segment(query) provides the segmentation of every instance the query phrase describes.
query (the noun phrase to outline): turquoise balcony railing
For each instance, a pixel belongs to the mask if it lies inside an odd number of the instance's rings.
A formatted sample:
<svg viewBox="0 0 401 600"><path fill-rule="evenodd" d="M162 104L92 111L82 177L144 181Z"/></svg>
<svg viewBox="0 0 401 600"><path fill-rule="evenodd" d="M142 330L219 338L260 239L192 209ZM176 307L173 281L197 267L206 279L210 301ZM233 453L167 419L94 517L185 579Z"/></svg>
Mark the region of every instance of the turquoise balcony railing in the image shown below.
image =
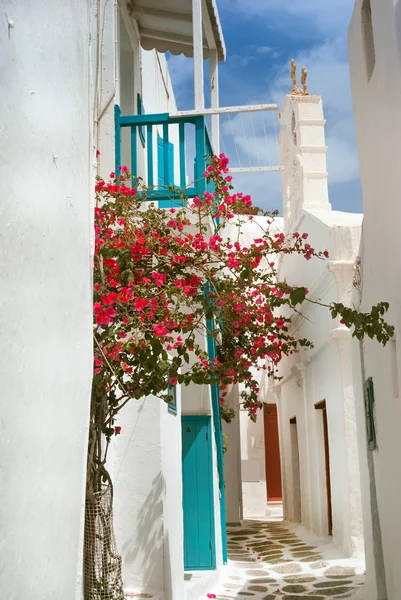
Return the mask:
<svg viewBox="0 0 401 600"><path fill-rule="evenodd" d="M141 176L150 189L146 193L146 199L158 202L159 207L166 207L183 204L181 193L190 198L197 196L202 197L205 191L214 192L214 184L207 184L203 174L206 169L209 157L214 155L203 116L176 118L171 118L168 113L122 116L120 107L115 105L115 155L116 173L122 164L127 164L135 177ZM195 156L193 162L193 177L189 177L191 183L187 185L187 164L191 162L188 158L186 148L186 124L194 126L195 142ZM172 137L178 144L178 157L179 173L177 177L174 176L174 167L177 163L171 141ZM142 152L144 156L140 173L138 168L139 158L138 152ZM129 141L124 133L122 129L129 129ZM172 128L176 129L172 136ZM158 133L162 130L162 136Z"/></svg>

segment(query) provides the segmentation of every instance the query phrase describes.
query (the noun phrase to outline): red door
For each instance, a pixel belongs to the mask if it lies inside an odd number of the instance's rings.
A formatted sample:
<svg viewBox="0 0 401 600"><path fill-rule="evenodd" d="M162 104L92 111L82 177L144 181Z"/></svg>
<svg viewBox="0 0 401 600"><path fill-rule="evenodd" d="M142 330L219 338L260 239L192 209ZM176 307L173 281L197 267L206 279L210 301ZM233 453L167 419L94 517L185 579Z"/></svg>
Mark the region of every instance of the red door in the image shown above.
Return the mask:
<svg viewBox="0 0 401 600"><path fill-rule="evenodd" d="M266 482L267 492L267 497L268 501L278 501L282 499L281 471L277 413L277 406L274 404L269 404L264 410L264 427L265 449Z"/></svg>

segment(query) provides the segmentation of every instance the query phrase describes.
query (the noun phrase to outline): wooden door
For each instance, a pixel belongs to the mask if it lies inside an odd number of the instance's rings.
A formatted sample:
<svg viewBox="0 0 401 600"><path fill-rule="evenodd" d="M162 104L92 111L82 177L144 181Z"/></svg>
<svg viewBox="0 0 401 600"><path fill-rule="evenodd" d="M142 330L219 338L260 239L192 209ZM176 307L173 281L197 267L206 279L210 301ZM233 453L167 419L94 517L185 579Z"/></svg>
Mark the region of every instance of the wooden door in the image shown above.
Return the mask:
<svg viewBox="0 0 401 600"><path fill-rule="evenodd" d="M321 410L322 414L323 430L324 451L325 467L326 489L327 510L328 526L328 535L332 535L332 530L333 526L332 521L332 510L331 487L330 460L329 440L328 431L328 421L327 416L326 401L322 401L315 405L315 409Z"/></svg>
<svg viewBox="0 0 401 600"><path fill-rule="evenodd" d="M332 512L331 489L330 462L329 445L328 431L327 410L325 406L322 410L323 420L324 443L325 453L325 459L326 481L327 504L328 518L328 534L332 536Z"/></svg>
<svg viewBox="0 0 401 600"><path fill-rule="evenodd" d="M301 494L300 473L299 452L298 435L297 422L296 417L290 418L291 455L292 477L293 517L293 522L302 522Z"/></svg>
<svg viewBox="0 0 401 600"><path fill-rule="evenodd" d="M281 476L280 455L278 430L277 409L276 404L269 404L264 410L264 427L265 449L266 483L268 501L277 501L282 500L282 489Z"/></svg>
<svg viewBox="0 0 401 600"><path fill-rule="evenodd" d="M215 542L212 452L211 418L206 416L183 416L182 421L182 460L183 494L184 540L184 570L207 570L215 568Z"/></svg>

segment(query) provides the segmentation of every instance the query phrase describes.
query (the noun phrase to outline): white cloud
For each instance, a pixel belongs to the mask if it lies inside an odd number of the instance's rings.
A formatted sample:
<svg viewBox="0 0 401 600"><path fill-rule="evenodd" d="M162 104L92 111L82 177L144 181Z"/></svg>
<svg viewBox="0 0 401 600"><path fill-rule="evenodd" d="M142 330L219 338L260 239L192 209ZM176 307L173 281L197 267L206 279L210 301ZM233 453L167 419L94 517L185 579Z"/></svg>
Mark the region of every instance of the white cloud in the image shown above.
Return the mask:
<svg viewBox="0 0 401 600"><path fill-rule="evenodd" d="M326 120L326 142L328 146L327 165L329 176L329 184L345 184L358 179L359 174L354 131L347 58L344 48L344 41L338 38L315 47L307 52L302 51L294 56L300 72L302 64L308 68L308 85L310 92L322 96ZM276 136L279 127L276 119L276 133L274 129L274 113L245 113L234 117L221 119L221 132L233 166L254 166L279 164ZM255 202L267 207L268 200L281 204L279 200L281 192L280 178L269 175L263 177L257 174L246 177L235 177L236 185L246 183L248 187L245 191L254 195ZM285 94L289 92L291 85L288 64L277 65L276 78L271 84L267 92L263 91L264 101L273 102L282 105ZM251 104L262 101L262 94L255 98L255 89L247 101ZM352 204L347 207L352 210Z"/></svg>
<svg viewBox="0 0 401 600"><path fill-rule="evenodd" d="M174 93L178 105L181 95L188 95L188 89L191 90L194 74L193 58L186 58L183 54L177 56L169 54L168 57L168 69L171 80L173 84Z"/></svg>
<svg viewBox="0 0 401 600"><path fill-rule="evenodd" d="M230 55L227 60L227 62L229 62L231 66L244 68L244 67L248 66L251 62L256 60L256 57L250 55L246 56L242 56L235 54L234 55Z"/></svg>
<svg viewBox="0 0 401 600"><path fill-rule="evenodd" d="M248 0L220 0L220 4L228 10L241 12L248 19L266 17L274 28L284 30L293 37L297 37L302 29L315 28L326 33L343 29L349 22L354 2L349 0ZM297 27L290 26L286 19L276 17L288 17L293 22L296 17L303 17L296 21Z"/></svg>
<svg viewBox="0 0 401 600"><path fill-rule="evenodd" d="M308 87L310 92L322 96L326 122L327 164L330 183L338 203L341 199L348 210L353 210L353 197L347 196L347 189L352 187L355 191L358 178L358 165L354 130L345 35L345 30L352 10L353 0L290 0L283 2L269 0L220 0L220 4L230 8L231 15L237 11L239 23L243 18L266 19L266 27L284 30L298 15L296 32L315 30L315 45L307 51L300 48L294 55L298 68L298 78L303 65L308 69ZM255 166L262 164L279 164L272 114L255 114L251 117L247 114L232 116L230 121L225 117L221 117L222 150L230 157L233 166L248 166L250 161ZM269 78L257 77L243 86L240 68L227 71L225 83L235 96L239 95L242 103L274 102L281 106L285 95L291 89L289 56L285 56L285 63L277 59L277 48L267 46L249 46L245 55L231 57L234 65L246 67L251 56L269 60L275 58L273 65L273 76L270 62ZM280 174L241 174L234 177L236 188L252 195L256 203L268 207L281 205L281 193ZM175 86L189 82L188 66L183 59L177 66L173 79ZM340 197L340 188L344 193L344 197ZM232 104L239 102L233 98ZM278 124L276 119L276 129L278 133ZM280 49L284 58L284 50Z"/></svg>
<svg viewBox="0 0 401 600"><path fill-rule="evenodd" d="M260 54L269 54L273 53L274 49L270 47L266 46L260 46L256 48L256 52Z"/></svg>

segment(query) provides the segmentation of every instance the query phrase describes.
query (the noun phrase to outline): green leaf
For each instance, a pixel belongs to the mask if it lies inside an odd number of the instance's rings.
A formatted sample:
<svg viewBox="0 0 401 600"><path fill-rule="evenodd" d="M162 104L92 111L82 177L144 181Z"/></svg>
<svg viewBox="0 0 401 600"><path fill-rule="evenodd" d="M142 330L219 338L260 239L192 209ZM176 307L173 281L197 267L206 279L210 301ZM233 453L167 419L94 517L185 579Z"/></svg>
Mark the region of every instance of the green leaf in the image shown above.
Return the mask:
<svg viewBox="0 0 401 600"><path fill-rule="evenodd" d="M306 294L305 292L305 288L304 287L300 287L293 290L290 295L290 300L293 306L295 306L304 302Z"/></svg>

